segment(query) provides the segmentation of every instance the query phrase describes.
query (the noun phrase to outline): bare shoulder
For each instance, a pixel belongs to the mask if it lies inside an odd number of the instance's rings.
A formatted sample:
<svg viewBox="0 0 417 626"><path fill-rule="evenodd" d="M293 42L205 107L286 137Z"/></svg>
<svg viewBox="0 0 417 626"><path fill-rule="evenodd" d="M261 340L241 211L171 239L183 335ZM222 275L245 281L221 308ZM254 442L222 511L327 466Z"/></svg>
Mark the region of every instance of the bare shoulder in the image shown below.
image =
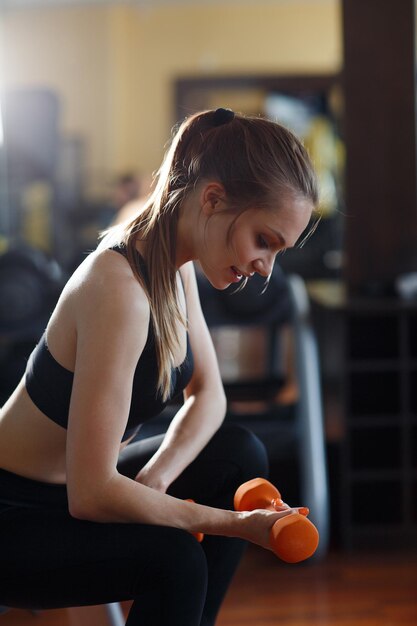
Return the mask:
<svg viewBox="0 0 417 626"><path fill-rule="evenodd" d="M110 317L112 323L127 323L131 320L146 322L149 318L150 312L147 296L139 282L134 275L132 269L124 256L112 250L95 251L86 259L76 271L70 281L69 286L71 297L76 304L75 315L77 326L81 323L83 319L88 319L92 316L96 319Z"/></svg>

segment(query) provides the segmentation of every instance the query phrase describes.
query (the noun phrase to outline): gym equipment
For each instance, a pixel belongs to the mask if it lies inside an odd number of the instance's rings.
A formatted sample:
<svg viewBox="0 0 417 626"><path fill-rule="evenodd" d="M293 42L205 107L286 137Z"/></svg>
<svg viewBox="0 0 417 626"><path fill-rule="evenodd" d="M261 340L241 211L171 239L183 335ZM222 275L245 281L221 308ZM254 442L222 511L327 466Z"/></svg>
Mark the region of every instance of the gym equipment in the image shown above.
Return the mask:
<svg viewBox="0 0 417 626"><path fill-rule="evenodd" d="M58 299L64 284L65 277L58 263L40 250L31 247L20 241L8 245L0 255L0 405L4 403L13 391L24 372L27 360L47 324L50 315Z"/></svg>
<svg viewBox="0 0 417 626"><path fill-rule="evenodd" d="M43 252L23 244L11 245L0 257L0 335L6 335L10 338L31 338L40 335L58 298L64 283L64 278L60 266Z"/></svg>
<svg viewBox="0 0 417 626"><path fill-rule="evenodd" d="M270 533L270 544L275 554L282 560L288 563L296 563L304 560L313 555L319 545L319 534L317 529L307 517L308 509L301 509L299 513L291 513L275 522ZM273 484L263 478L255 478L243 484L237 489L234 499L234 506L236 511L251 511L257 509L277 510L276 505L282 504L281 494Z"/></svg>

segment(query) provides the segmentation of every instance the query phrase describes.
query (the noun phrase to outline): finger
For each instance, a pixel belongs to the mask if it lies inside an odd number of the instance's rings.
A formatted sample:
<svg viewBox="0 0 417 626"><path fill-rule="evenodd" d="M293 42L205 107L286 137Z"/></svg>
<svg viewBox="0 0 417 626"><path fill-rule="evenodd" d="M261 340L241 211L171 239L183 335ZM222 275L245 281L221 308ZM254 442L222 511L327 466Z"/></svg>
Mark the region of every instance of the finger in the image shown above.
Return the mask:
<svg viewBox="0 0 417 626"><path fill-rule="evenodd" d="M278 500L278 499L274 501L274 508L276 511L280 511L290 509L291 507L287 504L281 500Z"/></svg>
<svg viewBox="0 0 417 626"><path fill-rule="evenodd" d="M307 507L292 507L288 509L281 512L281 513L292 514L299 514L305 516L309 515L309 508Z"/></svg>
<svg viewBox="0 0 417 626"><path fill-rule="evenodd" d="M281 519L286 516L298 513L298 510L293 508L287 508L280 511L276 511L276 515L277 515L276 519Z"/></svg>
<svg viewBox="0 0 417 626"><path fill-rule="evenodd" d="M289 515L295 515L293 514L307 516L309 513L309 509L306 507L291 507L293 508L288 507L288 508L281 510L276 510L277 519L281 519Z"/></svg>

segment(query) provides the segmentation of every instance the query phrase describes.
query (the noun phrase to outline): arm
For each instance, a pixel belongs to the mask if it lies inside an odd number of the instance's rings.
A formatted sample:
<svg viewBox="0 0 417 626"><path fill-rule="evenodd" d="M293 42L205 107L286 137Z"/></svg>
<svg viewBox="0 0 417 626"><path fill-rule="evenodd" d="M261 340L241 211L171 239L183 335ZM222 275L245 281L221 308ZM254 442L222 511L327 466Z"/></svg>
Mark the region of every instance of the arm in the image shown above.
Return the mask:
<svg viewBox="0 0 417 626"><path fill-rule="evenodd" d="M77 331L77 352L67 436L67 484L70 513L75 517L98 522L144 523L174 527L188 531L242 537L268 548L269 542L269 530L278 517L286 515L288 511L276 513L267 511L243 512L225 511L179 500L119 474L116 467L121 439L127 421L134 370L146 340L149 317L149 308L145 295L121 258L119 263L113 258L109 260L109 252L94 261L88 275L77 288L75 295L75 312ZM119 271L114 271L112 265L117 265Z"/></svg>
<svg viewBox="0 0 417 626"><path fill-rule="evenodd" d="M182 269L187 306L187 312L189 324L189 335L194 357L194 370L192 378L184 393L184 403L172 421L162 444L156 453L139 473L135 480L164 492L178 476L197 456L220 426L224 418L226 409L226 400L213 344L201 309L193 264L189 263Z"/></svg>

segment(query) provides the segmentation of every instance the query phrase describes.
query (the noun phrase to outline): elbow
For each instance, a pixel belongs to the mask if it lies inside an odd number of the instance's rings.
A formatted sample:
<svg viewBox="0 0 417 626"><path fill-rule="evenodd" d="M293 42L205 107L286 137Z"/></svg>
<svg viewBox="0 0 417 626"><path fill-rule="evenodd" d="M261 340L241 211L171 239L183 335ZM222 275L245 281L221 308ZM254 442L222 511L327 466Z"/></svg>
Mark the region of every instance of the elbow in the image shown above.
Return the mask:
<svg viewBox="0 0 417 626"><path fill-rule="evenodd" d="M213 416L213 418L217 420L219 426L222 424L225 418L227 410L227 398L222 384L215 387L216 388L207 389L205 398L208 403L212 407L211 411Z"/></svg>
<svg viewBox="0 0 417 626"><path fill-rule="evenodd" d="M97 515L92 507L87 507L77 502L69 503L69 510L70 516L78 520L89 521L100 521Z"/></svg>
<svg viewBox="0 0 417 626"><path fill-rule="evenodd" d="M221 412L221 422L223 422L225 418L227 410L227 398L223 386L222 389L219 402L220 402Z"/></svg>
<svg viewBox="0 0 417 626"><path fill-rule="evenodd" d="M112 481L109 479L99 481L95 480L91 481L83 480L78 476L75 480L74 476L67 483L68 510L71 517L79 520L104 523L107 522L117 521L118 517L115 513L113 502L115 493L117 493L117 485L115 490L110 488Z"/></svg>
<svg viewBox="0 0 417 626"><path fill-rule="evenodd" d="M105 521L100 514L100 510L90 493L82 495L73 495L72 497L68 496L68 507L70 516L76 519L85 521L100 522Z"/></svg>
<svg viewBox="0 0 417 626"><path fill-rule="evenodd" d="M227 397L222 386L218 391L215 396L216 400L215 410L212 414L217 416L218 423L218 427L221 426L226 416L227 410Z"/></svg>
<svg viewBox="0 0 417 626"><path fill-rule="evenodd" d="M225 413L226 413L227 407L227 398L222 380L220 379L217 384L216 387L216 395L218 399L221 410Z"/></svg>
<svg viewBox="0 0 417 626"><path fill-rule="evenodd" d="M222 424L225 418L227 410L227 399L223 385L218 385L215 390L209 390L208 393L209 397L215 399L214 414L218 416L219 426Z"/></svg>
<svg viewBox="0 0 417 626"><path fill-rule="evenodd" d="M227 408L227 399L222 381L220 379L208 381L201 377L186 389L185 398L190 398L207 403L216 408L217 412L222 414L224 418Z"/></svg>

